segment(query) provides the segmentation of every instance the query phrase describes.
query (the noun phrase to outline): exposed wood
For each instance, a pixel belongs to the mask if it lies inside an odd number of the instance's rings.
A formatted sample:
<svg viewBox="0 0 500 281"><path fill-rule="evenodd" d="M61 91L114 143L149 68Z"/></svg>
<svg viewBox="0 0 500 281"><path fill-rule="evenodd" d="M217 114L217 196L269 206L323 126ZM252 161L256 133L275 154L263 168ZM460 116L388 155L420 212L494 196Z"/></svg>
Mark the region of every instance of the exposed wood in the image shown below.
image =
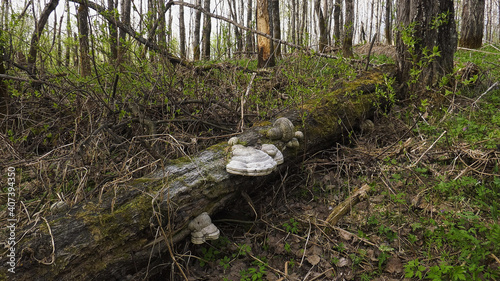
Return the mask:
<svg viewBox="0 0 500 281"><path fill-rule="evenodd" d="M186 228L191 219L203 212L213 213L225 206L243 191L259 188L266 188L279 172L260 177L248 177L231 175L225 171L228 154L228 144L223 142L194 155L167 162L162 170L146 177L129 182L115 183L113 192L107 192L100 199L82 203L65 210L55 211L44 220L38 219L18 224L19 241L17 245L19 254L15 277L20 280L123 280L127 277L141 279L167 266L171 245L183 240L189 233ZM280 171L296 167L304 157L348 139L351 130L355 130L362 121L373 115L375 102L380 95L375 94L376 85L382 86L384 75L395 76L396 70L395 65L388 65L362 74L354 81L345 81L341 88L310 99L302 107L287 112L282 115L289 118L297 128L304 132L305 138L298 149L284 149L285 162L278 167ZM283 142L266 140L265 131L270 128L270 122L263 122L245 131L238 138L248 145L269 142L283 148ZM160 223L164 230L157 231ZM166 235L158 236L163 231ZM3 256L2 263L6 261Z"/></svg>
<svg viewBox="0 0 500 281"><path fill-rule="evenodd" d="M258 68L274 66L274 56L272 56L272 42L269 38L259 35L258 35L257 39L258 61ZM256 7L256 18L257 30L262 33L267 34L269 37L271 33L270 24L270 18L267 0L257 0Z"/></svg>
<svg viewBox="0 0 500 281"><path fill-rule="evenodd" d="M359 202L362 197L366 196L366 193L372 188L366 184L360 188L356 189L347 199L335 207L329 215L325 221L331 225L335 225L339 220L351 210L353 206Z"/></svg>

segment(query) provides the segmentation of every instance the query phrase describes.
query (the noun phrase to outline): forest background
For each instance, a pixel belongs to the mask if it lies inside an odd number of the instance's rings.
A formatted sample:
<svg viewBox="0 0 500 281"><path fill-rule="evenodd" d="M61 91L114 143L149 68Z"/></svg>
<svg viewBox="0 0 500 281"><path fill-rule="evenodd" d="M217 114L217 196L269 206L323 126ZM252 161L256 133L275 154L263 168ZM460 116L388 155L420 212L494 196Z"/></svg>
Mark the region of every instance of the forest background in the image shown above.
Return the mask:
<svg viewBox="0 0 500 281"><path fill-rule="evenodd" d="M27 277L53 274L59 278L91 279L111 268L125 268L113 278L244 280L328 280L332 279L379 280L401 279L460 280L498 280L500 273L499 179L500 131L500 0L430 1L355 1L351 0L283 1L186 1L122 0L91 1L77 0L16 1L2 0L0 23L0 170L16 169L15 209L1 202L1 222L6 224L9 212L15 213L20 238L16 266ZM153 257L130 254L133 243L158 239L174 225L156 225L140 220L139 231L121 228L135 213L124 215L128 205L114 197L128 190L128 183L159 172L210 147L297 108L303 108L309 99L321 98L356 83L368 74L403 63L411 63L404 82L389 70L370 87L377 98L360 124L337 123L347 128L342 142L332 142L329 148L308 156L280 171L272 181L248 191L212 215L222 234L221 239L198 247L181 238ZM78 213L68 221L86 218L82 227L92 227L90 250L110 246L98 266L90 265L97 251L83 251L67 259L59 244L77 238L63 235L66 226L57 224L64 215ZM399 13L412 4L421 15L433 10L435 3L454 5L453 21L446 11L437 11L421 37L416 37L419 24L398 25ZM335 226L325 221L334 207L348 200L361 186L369 186L368 198L353 206ZM432 32L455 21L455 26L437 48L418 48L420 42L432 38ZM97 209L92 216L80 211L104 198L111 199L111 209ZM153 205L133 205L148 218L159 214ZM150 187L133 196L149 201L158 190ZM449 57L453 63L441 68L433 65ZM167 208L166 221L180 215ZM305 126L305 114L295 126ZM421 83L429 72L436 77ZM356 93L347 92L345 97L356 98Z"/></svg>

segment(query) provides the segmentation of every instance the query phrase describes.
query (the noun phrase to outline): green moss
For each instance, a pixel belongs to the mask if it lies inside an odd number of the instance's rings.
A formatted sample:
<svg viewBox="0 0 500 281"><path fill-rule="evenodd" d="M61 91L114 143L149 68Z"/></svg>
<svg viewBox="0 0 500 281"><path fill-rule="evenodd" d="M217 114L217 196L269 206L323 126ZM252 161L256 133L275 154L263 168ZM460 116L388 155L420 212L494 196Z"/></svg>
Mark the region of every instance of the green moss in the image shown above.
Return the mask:
<svg viewBox="0 0 500 281"><path fill-rule="evenodd" d="M384 83L383 72L376 72L367 74L353 81L343 82L343 87L339 89L315 99L309 100L302 108L310 112L309 116L320 125L308 128L313 135L323 136L327 136L340 129L341 120L353 120L360 117L371 107L376 96L370 93L364 93L363 90L368 86Z"/></svg>

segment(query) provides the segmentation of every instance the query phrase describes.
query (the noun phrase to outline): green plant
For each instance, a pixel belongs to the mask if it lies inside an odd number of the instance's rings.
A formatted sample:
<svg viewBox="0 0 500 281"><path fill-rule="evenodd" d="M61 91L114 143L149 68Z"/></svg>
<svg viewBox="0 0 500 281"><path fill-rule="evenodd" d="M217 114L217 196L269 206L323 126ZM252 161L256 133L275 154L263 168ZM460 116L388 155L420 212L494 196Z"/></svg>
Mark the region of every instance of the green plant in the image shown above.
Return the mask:
<svg viewBox="0 0 500 281"><path fill-rule="evenodd" d="M336 246L334 247L337 251L341 253L345 251L346 249L345 245L343 244L345 243L340 242L342 243L340 243Z"/></svg>
<svg viewBox="0 0 500 281"><path fill-rule="evenodd" d="M287 232L295 234L298 234L298 223L294 218L290 218L288 222L283 223L283 226Z"/></svg>
<svg viewBox="0 0 500 281"><path fill-rule="evenodd" d="M212 247L210 247L207 249L206 247L202 247L201 250L203 257L200 261L200 266L203 267L209 262L215 261L217 259L217 255L221 252Z"/></svg>
<svg viewBox="0 0 500 281"><path fill-rule="evenodd" d="M375 108L380 111L383 115L386 115L390 108L395 104L396 100L396 92L393 86L395 81L395 77L391 78L384 74L383 79L384 77L384 84L383 82L384 87L382 88L376 85L375 93L377 98L375 99L374 104Z"/></svg>
<svg viewBox="0 0 500 281"><path fill-rule="evenodd" d="M262 259L261 259L263 262L257 260L251 263L257 267L251 267L246 270L244 270L240 271L241 279L239 280L246 281L252 281L263 280L264 277L267 272L266 267L267 269L267 263Z"/></svg>
<svg viewBox="0 0 500 281"><path fill-rule="evenodd" d="M378 249L382 252L381 253L378 258L378 263L379 271L382 271L382 268L385 263L390 256L390 252L391 252L395 250L391 247L385 245L381 245Z"/></svg>
<svg viewBox="0 0 500 281"><path fill-rule="evenodd" d="M405 277L407 278L411 278L415 277L419 279L420 281L423 277L423 272L426 268L425 266L421 265L418 259L417 259L409 261L405 266L404 264Z"/></svg>
<svg viewBox="0 0 500 281"><path fill-rule="evenodd" d="M219 261L219 265L221 265L224 269L224 271L228 269L226 268L229 268L231 260L228 256L224 256L224 258Z"/></svg>
<svg viewBox="0 0 500 281"><path fill-rule="evenodd" d="M388 227L384 226L386 225L382 225L379 227L378 234L382 236L383 235L390 241L392 241L396 239L397 238L397 234Z"/></svg>
<svg viewBox="0 0 500 281"><path fill-rule="evenodd" d="M288 253L292 252L291 251L291 247L289 243L285 242L284 246L284 250Z"/></svg>
<svg viewBox="0 0 500 281"><path fill-rule="evenodd" d="M246 244L238 244L238 252L237 256L245 256L251 252L251 246Z"/></svg>

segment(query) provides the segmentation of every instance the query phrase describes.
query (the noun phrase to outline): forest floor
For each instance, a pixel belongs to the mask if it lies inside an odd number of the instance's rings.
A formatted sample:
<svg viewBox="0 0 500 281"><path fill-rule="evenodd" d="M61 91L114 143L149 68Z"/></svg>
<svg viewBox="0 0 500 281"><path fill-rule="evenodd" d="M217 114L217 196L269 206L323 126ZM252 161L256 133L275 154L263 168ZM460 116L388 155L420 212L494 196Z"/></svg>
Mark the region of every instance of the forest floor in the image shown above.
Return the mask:
<svg viewBox="0 0 500 281"><path fill-rule="evenodd" d="M280 174L280 179L258 187L214 216L213 221L221 231L220 239L194 246L187 241L176 245L175 254L184 274L191 280L464 280L498 280L500 276L500 86L500 53L497 46L486 46L482 52L458 51L456 57L456 72L440 85L421 95L398 100L388 91L387 96L393 103L390 111L378 110L373 121L373 127L363 132L353 132L349 143L335 144ZM1 126L9 129L0 135L1 171L12 165L19 171L20 201L24 205L20 220L49 213L51 207L62 201L71 206L109 191L114 183L149 174L163 166L160 162L200 151L235 134L240 126L240 100L251 82L251 74L245 70L256 68L253 61L244 59L234 62L214 62L188 70L168 68L151 69L143 65L132 66L118 76L104 66L98 70L108 79L82 79L73 74L48 76L43 90L34 90L25 82L12 82L9 86L15 97L11 108L16 113L2 120ZM319 58L312 55L294 54L285 57L272 71L258 73L246 98L245 125L250 126L254 121L268 120L281 111L300 105L307 97L330 89L341 79L353 79L364 65L340 59ZM335 207L363 185L370 185L370 190L334 227L324 222ZM374 64L392 63L393 47L375 46L372 51ZM182 275L177 267L171 266L170 276L155 276L152 280L180 280ZM367 53L367 46L358 49L359 60ZM5 218L6 209L0 209L0 217Z"/></svg>
<svg viewBox="0 0 500 281"><path fill-rule="evenodd" d="M470 280L498 280L500 276L500 227L499 223L500 191L500 87L487 89L500 79L499 73L491 70L487 63L488 59L481 53L462 53L457 56L457 83L463 83L455 88L447 87L430 92L423 98L407 102L397 102L388 114L376 114L373 130L353 135L349 144L338 144L307 159L294 169L282 172L278 181L261 186L214 217L214 222L221 230L221 239L200 246L181 245L177 250L184 259L186 272L191 280ZM333 227L325 222L334 207L345 200L357 189L368 183L371 188L366 197L350 208L350 212ZM375 46L372 52L384 62L393 55L394 49L386 46ZM367 45L358 52L367 54ZM491 62L495 65L500 59L498 55Z"/></svg>

